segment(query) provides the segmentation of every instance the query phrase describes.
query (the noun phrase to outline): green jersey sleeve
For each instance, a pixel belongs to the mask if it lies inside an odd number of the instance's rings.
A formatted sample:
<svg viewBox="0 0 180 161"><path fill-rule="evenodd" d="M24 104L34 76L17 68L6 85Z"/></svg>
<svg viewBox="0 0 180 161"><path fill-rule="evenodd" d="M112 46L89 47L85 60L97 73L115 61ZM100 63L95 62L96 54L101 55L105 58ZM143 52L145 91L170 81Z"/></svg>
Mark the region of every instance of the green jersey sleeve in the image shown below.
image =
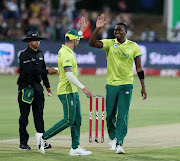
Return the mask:
<svg viewBox="0 0 180 161"><path fill-rule="evenodd" d="M103 43L103 47L100 49L105 49L103 50L107 51L109 47L110 42L109 44L110 40L108 39L101 39L103 40L99 40Z"/></svg>
<svg viewBox="0 0 180 161"><path fill-rule="evenodd" d="M138 57L142 55L138 45L136 42L134 45L134 58Z"/></svg>

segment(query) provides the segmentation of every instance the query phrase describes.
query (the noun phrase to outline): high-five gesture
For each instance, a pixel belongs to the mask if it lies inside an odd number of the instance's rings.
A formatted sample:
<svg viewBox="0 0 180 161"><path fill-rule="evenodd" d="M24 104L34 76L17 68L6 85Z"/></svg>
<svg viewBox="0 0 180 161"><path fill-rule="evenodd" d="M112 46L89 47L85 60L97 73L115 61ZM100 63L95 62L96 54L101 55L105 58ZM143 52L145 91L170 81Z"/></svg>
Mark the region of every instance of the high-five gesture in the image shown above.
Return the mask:
<svg viewBox="0 0 180 161"><path fill-rule="evenodd" d="M89 24L89 22L86 23L85 20L84 16L83 18L82 16L79 22L80 24L81 29L80 27L80 31L84 32L87 28Z"/></svg>
<svg viewBox="0 0 180 161"><path fill-rule="evenodd" d="M104 14L101 14L101 16L98 16L97 20L96 25L97 28L101 28L105 25L107 21L105 21L104 16Z"/></svg>

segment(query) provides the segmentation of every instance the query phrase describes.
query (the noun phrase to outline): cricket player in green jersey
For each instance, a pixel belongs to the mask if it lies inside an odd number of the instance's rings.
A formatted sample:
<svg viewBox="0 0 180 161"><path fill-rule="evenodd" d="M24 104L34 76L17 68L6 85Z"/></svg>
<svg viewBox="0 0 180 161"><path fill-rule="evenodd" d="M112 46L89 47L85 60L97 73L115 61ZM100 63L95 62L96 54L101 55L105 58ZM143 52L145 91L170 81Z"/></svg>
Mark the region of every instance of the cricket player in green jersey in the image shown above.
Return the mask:
<svg viewBox="0 0 180 161"><path fill-rule="evenodd" d="M145 87L144 76L144 72L141 65L141 53L137 43L126 39L125 37L127 33L127 28L126 24L122 23L118 23L115 27L114 31L115 39L104 39L100 41L96 40L97 35L100 30L106 23L105 19L103 14L100 16L98 16L95 29L89 40L89 46L106 50L107 68L107 74L106 97L106 115L107 127L110 140L110 149L115 151L115 153L120 154L124 154L125 152L123 148L123 142L125 137L127 133L128 121L128 116L129 108L131 100L133 87L133 70L132 72L133 64L134 59L135 61L137 74L138 74L142 86L141 93L144 100L147 96Z"/></svg>
<svg viewBox="0 0 180 161"><path fill-rule="evenodd" d="M79 96L77 91L77 87L79 87L87 97L91 97L93 96L92 92L88 89L82 84L81 84L77 78L78 72L77 62L73 50L77 48L79 41L83 36L82 37L83 32L87 29L88 24L86 22L85 24L85 19L83 16L80 21L81 30L78 32L75 30L71 30L66 33L65 38L65 43L60 49L58 53L58 65L59 77L60 81L57 88L57 93L59 98L63 105L64 115L64 119L61 120L48 130L43 133L36 133L36 137L37 145L39 152L44 154L45 153L44 146L45 141L50 138L67 128L71 127L72 148L71 149L69 155L73 156L80 155L91 155L92 153L91 151L87 151L79 146L80 131L81 119L81 112Z"/></svg>

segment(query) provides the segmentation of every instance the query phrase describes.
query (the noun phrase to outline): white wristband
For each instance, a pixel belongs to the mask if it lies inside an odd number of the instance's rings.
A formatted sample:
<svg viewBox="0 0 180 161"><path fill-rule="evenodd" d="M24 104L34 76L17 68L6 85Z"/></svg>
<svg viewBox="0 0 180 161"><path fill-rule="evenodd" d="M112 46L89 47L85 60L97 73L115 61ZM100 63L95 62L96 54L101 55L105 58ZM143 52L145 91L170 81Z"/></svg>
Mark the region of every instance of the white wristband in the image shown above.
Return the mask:
<svg viewBox="0 0 180 161"><path fill-rule="evenodd" d="M85 86L81 84L77 78L73 75L73 72L67 72L65 73L68 80L74 85L81 89L83 89Z"/></svg>
<svg viewBox="0 0 180 161"><path fill-rule="evenodd" d="M78 35L83 35L83 33L84 32L80 31L79 30Z"/></svg>

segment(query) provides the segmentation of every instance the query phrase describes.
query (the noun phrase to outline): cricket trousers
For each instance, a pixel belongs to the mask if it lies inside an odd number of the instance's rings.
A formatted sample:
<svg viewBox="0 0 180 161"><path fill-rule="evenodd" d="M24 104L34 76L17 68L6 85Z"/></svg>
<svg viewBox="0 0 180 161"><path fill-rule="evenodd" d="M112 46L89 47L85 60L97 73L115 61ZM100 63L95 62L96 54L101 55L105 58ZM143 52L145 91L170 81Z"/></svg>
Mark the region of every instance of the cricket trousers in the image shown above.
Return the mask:
<svg viewBox="0 0 180 161"><path fill-rule="evenodd" d="M133 84L114 86L106 84L106 116L107 126L109 137L109 138L113 140L115 137L117 140L117 144L115 145L123 145L124 137L125 137L127 133L128 123L128 116L130 104L132 96Z"/></svg>
<svg viewBox="0 0 180 161"><path fill-rule="evenodd" d="M28 122L28 117L30 112L30 108L32 105L32 109L34 121L35 127L37 132L42 133L44 132L44 122L43 117L44 101L44 97L43 88L41 84L37 84L36 86L33 86L34 94L34 98L32 103L30 104L26 103L22 101L22 92L23 91L19 90L18 96L18 100L20 112L19 123L19 130L20 140L20 144L27 145L28 139L29 139L29 135L26 128L27 128ZM18 88L21 89L20 87Z"/></svg>
<svg viewBox="0 0 180 161"><path fill-rule="evenodd" d="M75 149L78 147L79 143L80 134L81 118L81 111L80 104L79 95L76 91L76 93L72 93L68 94L58 95L59 98L63 105L64 117L64 119L63 119L58 122L52 127L50 129L43 133L43 137L44 139L48 139L52 137L65 129L69 127L71 127L71 128L72 148Z"/></svg>

